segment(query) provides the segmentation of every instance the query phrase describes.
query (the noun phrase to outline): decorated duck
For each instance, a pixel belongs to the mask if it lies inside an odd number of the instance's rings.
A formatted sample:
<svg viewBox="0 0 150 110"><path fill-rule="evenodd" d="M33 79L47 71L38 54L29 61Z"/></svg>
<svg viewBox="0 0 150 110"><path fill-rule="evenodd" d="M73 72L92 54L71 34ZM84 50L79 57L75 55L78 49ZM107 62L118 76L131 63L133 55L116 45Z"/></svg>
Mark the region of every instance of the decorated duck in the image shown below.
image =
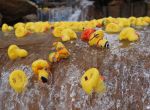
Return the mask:
<svg viewBox="0 0 150 110"><path fill-rule="evenodd" d="M85 29L82 33L81 35L81 39L84 41L89 41L90 37L93 32L95 32L95 29Z"/></svg>
<svg viewBox="0 0 150 110"><path fill-rule="evenodd" d="M98 30L93 33L91 35L88 43L89 43L90 46L95 46L93 45L100 47L105 48L103 47L109 48L109 44L107 40L105 39L104 38L104 32L102 30Z"/></svg>
<svg viewBox="0 0 150 110"><path fill-rule="evenodd" d="M61 37L62 41L69 41L73 39L77 39L77 36L75 32L71 29L67 28L68 29L64 29L61 33Z"/></svg>
<svg viewBox="0 0 150 110"><path fill-rule="evenodd" d="M48 78L49 74L48 74L50 67L49 63L45 60L41 59L39 59L35 61L32 63L32 69L36 76L37 75L38 76L38 80L44 83L47 83L48 82Z"/></svg>
<svg viewBox="0 0 150 110"><path fill-rule="evenodd" d="M27 56L28 54L28 52L24 49L19 48L17 45L10 45L8 49L8 55L11 60L14 60L18 58L22 58Z"/></svg>
<svg viewBox="0 0 150 110"><path fill-rule="evenodd" d="M25 73L21 70L14 70L9 76L9 83L12 88L18 93L20 93L24 91L26 86L28 83L28 79Z"/></svg>
<svg viewBox="0 0 150 110"><path fill-rule="evenodd" d="M105 79L100 75L98 70L95 68L91 68L87 70L81 78L81 85L83 89L87 94L91 94L92 92L101 93L105 92L106 91L106 87L103 80Z"/></svg>
<svg viewBox="0 0 150 110"><path fill-rule="evenodd" d="M8 26L8 25L4 23L2 26L2 32L8 32L13 30L13 27L12 26Z"/></svg>
<svg viewBox="0 0 150 110"><path fill-rule="evenodd" d="M18 26L15 30L15 34L17 38L21 38L26 36L28 33L27 29L21 26L19 28Z"/></svg>
<svg viewBox="0 0 150 110"><path fill-rule="evenodd" d="M60 42L54 42L53 44L54 48L55 46L56 52L51 52L49 55L49 60L51 63L60 61L60 59L68 58L70 55L69 51L68 51L64 45Z"/></svg>
<svg viewBox="0 0 150 110"><path fill-rule="evenodd" d="M119 40L128 40L132 42L133 41L137 41L139 38L139 36L136 32L134 28L128 27L126 28L125 28L120 32L119 36Z"/></svg>
<svg viewBox="0 0 150 110"><path fill-rule="evenodd" d="M108 23L110 24L106 25L105 30L107 33L117 33L121 31L121 27L117 24L115 23Z"/></svg>

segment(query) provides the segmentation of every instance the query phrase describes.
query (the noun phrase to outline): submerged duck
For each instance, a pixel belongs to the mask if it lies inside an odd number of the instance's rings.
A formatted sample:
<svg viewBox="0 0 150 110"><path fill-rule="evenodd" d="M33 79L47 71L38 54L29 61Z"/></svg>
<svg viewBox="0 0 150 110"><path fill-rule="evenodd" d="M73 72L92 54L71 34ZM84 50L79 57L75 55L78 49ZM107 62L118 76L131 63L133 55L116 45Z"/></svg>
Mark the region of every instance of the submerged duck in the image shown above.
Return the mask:
<svg viewBox="0 0 150 110"><path fill-rule="evenodd" d="M35 74L38 75L38 80L44 83L47 83L48 81L48 75L49 77L48 70L50 69L50 65L49 64L46 60L40 59L37 60L32 63L32 69Z"/></svg>
<svg viewBox="0 0 150 110"><path fill-rule="evenodd" d="M81 84L83 89L87 94L91 94L92 92L93 91L98 93L102 93L106 91L106 87L103 80L105 79L100 75L98 70L95 68L91 68L87 70L81 78Z"/></svg>
<svg viewBox="0 0 150 110"><path fill-rule="evenodd" d="M119 36L119 40L128 40L132 42L133 41L137 41L139 38L139 36L136 32L134 28L128 27L126 28L125 28L120 32Z"/></svg>
<svg viewBox="0 0 150 110"><path fill-rule="evenodd" d="M89 41L91 34L95 32L95 29L86 29L82 32L81 37L81 39L84 41Z"/></svg>
<svg viewBox="0 0 150 110"><path fill-rule="evenodd" d="M9 83L12 88L17 92L19 93L25 90L26 84L27 86L28 80L26 74L21 70L14 70L9 76Z"/></svg>
<svg viewBox="0 0 150 110"><path fill-rule="evenodd" d="M71 29L67 28L68 29L64 29L61 33L62 42L63 41L68 41L73 39L77 39L77 36L75 32Z"/></svg>
<svg viewBox="0 0 150 110"><path fill-rule="evenodd" d="M105 31L109 33L117 33L121 31L121 28L118 24L114 23L108 23L110 24L106 25Z"/></svg>
<svg viewBox="0 0 150 110"><path fill-rule="evenodd" d="M18 58L22 58L27 56L28 54L28 52L24 49L19 48L17 45L10 45L8 49L8 55L11 60L14 60Z"/></svg>

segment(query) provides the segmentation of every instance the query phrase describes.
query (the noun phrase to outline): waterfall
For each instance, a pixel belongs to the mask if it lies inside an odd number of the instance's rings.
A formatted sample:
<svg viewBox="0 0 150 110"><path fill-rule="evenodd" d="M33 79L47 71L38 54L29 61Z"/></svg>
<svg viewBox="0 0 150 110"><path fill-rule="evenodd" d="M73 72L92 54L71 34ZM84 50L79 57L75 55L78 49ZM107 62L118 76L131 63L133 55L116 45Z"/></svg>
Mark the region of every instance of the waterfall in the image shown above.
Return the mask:
<svg viewBox="0 0 150 110"><path fill-rule="evenodd" d="M39 20L44 21L48 21L52 22L57 21L76 21L85 20L87 19L88 9L89 11L88 7L93 5L93 1L83 0L73 0L75 1L70 0L66 0L66 6L57 7L53 8L39 8L37 12L37 13Z"/></svg>

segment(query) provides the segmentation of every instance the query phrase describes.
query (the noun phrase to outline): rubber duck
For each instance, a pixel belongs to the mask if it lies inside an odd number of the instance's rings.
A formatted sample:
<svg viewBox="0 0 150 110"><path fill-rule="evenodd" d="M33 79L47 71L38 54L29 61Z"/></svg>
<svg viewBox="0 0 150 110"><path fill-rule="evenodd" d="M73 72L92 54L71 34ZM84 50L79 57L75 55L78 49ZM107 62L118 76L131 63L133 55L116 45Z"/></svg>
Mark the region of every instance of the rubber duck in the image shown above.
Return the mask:
<svg viewBox="0 0 150 110"><path fill-rule="evenodd" d="M35 61L32 63L32 69L35 74L38 75L38 80L44 83L47 83L48 81L48 75L49 77L48 71L50 68L50 66L47 61L42 59L39 59Z"/></svg>
<svg viewBox="0 0 150 110"><path fill-rule="evenodd" d="M15 34L17 38L21 38L26 36L28 33L28 31L26 30L27 29L21 26L15 29Z"/></svg>
<svg viewBox="0 0 150 110"><path fill-rule="evenodd" d="M95 68L91 68L87 70L81 78L81 85L83 89L87 94L91 94L92 92L101 93L105 92L106 91L106 87L103 80L105 79L100 75L98 70Z"/></svg>
<svg viewBox="0 0 150 110"><path fill-rule="evenodd" d="M105 31L108 33L117 33L121 31L121 29L119 25L115 23L108 23L110 24L106 25Z"/></svg>
<svg viewBox="0 0 150 110"><path fill-rule="evenodd" d="M58 26L60 27L55 27L52 32L52 33L54 36L55 37L61 37L63 35L61 33L64 29L64 27L62 27Z"/></svg>
<svg viewBox="0 0 150 110"><path fill-rule="evenodd" d="M150 17L146 16L142 18L144 19L143 20L149 24L150 24Z"/></svg>
<svg viewBox="0 0 150 110"><path fill-rule="evenodd" d="M54 48L55 46L56 52L50 52L49 56L49 60L51 63L60 61L60 59L68 58L70 55L69 51L68 51L64 45L60 42L54 42L53 44Z"/></svg>
<svg viewBox="0 0 150 110"><path fill-rule="evenodd" d="M14 26L15 29L19 27L25 27L25 23L19 22L20 23L16 23Z"/></svg>
<svg viewBox="0 0 150 110"><path fill-rule="evenodd" d="M98 30L93 33L91 35L88 43L89 43L90 46L97 45L97 43L98 41L103 39L104 35L104 32L102 30Z"/></svg>
<svg viewBox="0 0 150 110"><path fill-rule="evenodd" d="M82 32L81 37L81 39L84 41L89 41L91 34L95 32L95 29L86 29Z"/></svg>
<svg viewBox="0 0 150 110"><path fill-rule="evenodd" d="M33 25L35 26L34 31L36 33L42 33L47 31L48 29L48 28L44 23L40 21L41 22L37 22Z"/></svg>
<svg viewBox="0 0 150 110"><path fill-rule="evenodd" d="M52 64L53 63L60 61L59 53L57 52L50 52L49 56L49 60Z"/></svg>
<svg viewBox="0 0 150 110"><path fill-rule="evenodd" d="M131 24L131 26L135 26L136 18L137 17L132 16L128 18L130 19L129 20Z"/></svg>
<svg viewBox="0 0 150 110"><path fill-rule="evenodd" d="M35 27L35 23L33 22L27 22L25 25L25 29L31 31L29 32L33 32Z"/></svg>
<svg viewBox="0 0 150 110"><path fill-rule="evenodd" d="M21 70L14 70L9 76L9 83L11 87L16 91L14 92L20 93L24 91L26 86L27 86L28 82L28 79L25 73Z"/></svg>
<svg viewBox="0 0 150 110"><path fill-rule="evenodd" d="M126 18L117 18L117 21L122 24L123 24L123 27L130 27L131 23L130 25L130 20Z"/></svg>
<svg viewBox="0 0 150 110"><path fill-rule="evenodd" d="M136 28L140 29L144 27L142 26L148 26L148 23L144 21L142 17L138 17L140 18L137 18L135 23L136 27Z"/></svg>
<svg viewBox="0 0 150 110"><path fill-rule="evenodd" d="M107 39L103 39L97 42L97 46L103 48L109 48L109 44Z"/></svg>
<svg viewBox="0 0 150 110"><path fill-rule="evenodd" d="M73 30L68 28L69 29L64 29L61 33L61 37L62 41L68 41L73 39L77 39L77 35L76 34Z"/></svg>
<svg viewBox="0 0 150 110"><path fill-rule="evenodd" d="M134 28L128 27L126 28L125 28L120 32L119 36L119 40L128 40L132 42L133 41L134 41L138 40L139 36L136 32Z"/></svg>
<svg viewBox="0 0 150 110"><path fill-rule="evenodd" d="M10 45L8 49L8 55L11 60L14 60L18 58L22 58L27 56L28 54L28 52L24 49L19 48L17 45Z"/></svg>
<svg viewBox="0 0 150 110"><path fill-rule="evenodd" d="M8 26L5 22L2 26L2 32L8 32L13 30L13 27L12 26Z"/></svg>

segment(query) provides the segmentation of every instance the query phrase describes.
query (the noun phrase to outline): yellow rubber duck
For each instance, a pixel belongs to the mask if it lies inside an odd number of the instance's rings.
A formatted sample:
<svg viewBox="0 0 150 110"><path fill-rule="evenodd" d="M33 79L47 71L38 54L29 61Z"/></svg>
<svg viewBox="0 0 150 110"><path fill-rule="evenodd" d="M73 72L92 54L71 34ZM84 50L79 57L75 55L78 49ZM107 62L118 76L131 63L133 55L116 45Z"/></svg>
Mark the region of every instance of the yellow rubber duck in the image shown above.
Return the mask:
<svg viewBox="0 0 150 110"><path fill-rule="evenodd" d="M49 77L48 71L50 68L50 66L47 61L42 59L39 59L35 61L32 63L32 69L35 74L38 75L38 80L39 80L44 83L48 82L48 75Z"/></svg>
<svg viewBox="0 0 150 110"><path fill-rule="evenodd" d="M97 46L100 47L105 48L109 48L109 44L107 39L103 39L99 41L98 40Z"/></svg>
<svg viewBox="0 0 150 110"><path fill-rule="evenodd" d="M130 25L130 20L126 18L117 18L117 19L119 23L123 24L123 27L130 27L131 23Z"/></svg>
<svg viewBox="0 0 150 110"><path fill-rule="evenodd" d="M103 39L104 35L104 32L102 30L98 30L93 33L91 35L88 43L89 43L90 46L97 45L97 42Z"/></svg>
<svg viewBox="0 0 150 110"><path fill-rule="evenodd" d="M25 25L25 29L31 32L33 32L35 27L35 23L33 22L27 22Z"/></svg>
<svg viewBox="0 0 150 110"><path fill-rule="evenodd" d="M16 28L15 30L15 34L17 38L21 38L26 36L28 33L29 32L25 29L27 28L25 28L21 26L21 27Z"/></svg>
<svg viewBox="0 0 150 110"><path fill-rule="evenodd" d="M56 52L51 52L49 55L49 60L51 63L60 61L60 59L68 58L70 55L69 51L68 51L64 45L60 42L54 42L53 44L54 48L55 46Z"/></svg>
<svg viewBox="0 0 150 110"><path fill-rule="evenodd" d="M137 29L138 27L139 29L143 27L144 26L148 26L148 23L144 21L142 17L138 17L140 18L137 18L135 24Z"/></svg>
<svg viewBox="0 0 150 110"><path fill-rule="evenodd" d="M47 26L44 22L36 22L34 25L34 32L39 33L41 33L46 32L48 27Z"/></svg>
<svg viewBox="0 0 150 110"><path fill-rule="evenodd" d="M128 18L130 19L129 20L132 26L135 26L136 18L137 17L132 16Z"/></svg>
<svg viewBox="0 0 150 110"><path fill-rule="evenodd" d="M12 26L8 26L5 22L2 26L2 32L8 32L13 30L13 27Z"/></svg>
<svg viewBox="0 0 150 110"><path fill-rule="evenodd" d="M139 37L134 28L128 27L126 28L125 28L120 32L119 36L119 40L128 40L132 42L132 41L136 41L140 38Z"/></svg>
<svg viewBox="0 0 150 110"><path fill-rule="evenodd" d="M150 24L150 17L146 16L142 18L144 19L143 20L149 24Z"/></svg>
<svg viewBox="0 0 150 110"><path fill-rule="evenodd" d="M121 31L121 28L118 24L114 23L108 23L110 24L106 25L105 31L108 33L117 33Z"/></svg>
<svg viewBox="0 0 150 110"><path fill-rule="evenodd" d="M99 71L95 68L91 68L87 70L81 78L81 84L83 89L87 94L91 94L92 92L101 93L105 92L106 91L106 87L104 83L103 78L99 73Z"/></svg>
<svg viewBox="0 0 150 110"><path fill-rule="evenodd" d="M61 37L63 35L61 33L64 29L64 27L58 26L60 27L55 27L52 33L54 36L55 37Z"/></svg>
<svg viewBox="0 0 150 110"><path fill-rule="evenodd" d="M27 56L28 54L28 52L24 49L19 48L17 45L10 45L8 49L8 55L11 60L14 60L18 58L22 58Z"/></svg>
<svg viewBox="0 0 150 110"><path fill-rule="evenodd" d="M69 29L64 29L61 33L62 42L63 41L68 41L73 39L77 39L77 35L76 34L73 30L68 28Z"/></svg>
<svg viewBox="0 0 150 110"><path fill-rule="evenodd" d="M15 29L19 27L25 27L25 23L19 22L15 24L14 27Z"/></svg>
<svg viewBox="0 0 150 110"><path fill-rule="evenodd" d="M28 84L28 80L26 74L21 70L14 70L9 76L9 82L11 87L18 93L20 93L24 91L27 84Z"/></svg>
<svg viewBox="0 0 150 110"><path fill-rule="evenodd" d="M49 61L52 63L60 61L59 53L57 52L51 52L49 55Z"/></svg>

